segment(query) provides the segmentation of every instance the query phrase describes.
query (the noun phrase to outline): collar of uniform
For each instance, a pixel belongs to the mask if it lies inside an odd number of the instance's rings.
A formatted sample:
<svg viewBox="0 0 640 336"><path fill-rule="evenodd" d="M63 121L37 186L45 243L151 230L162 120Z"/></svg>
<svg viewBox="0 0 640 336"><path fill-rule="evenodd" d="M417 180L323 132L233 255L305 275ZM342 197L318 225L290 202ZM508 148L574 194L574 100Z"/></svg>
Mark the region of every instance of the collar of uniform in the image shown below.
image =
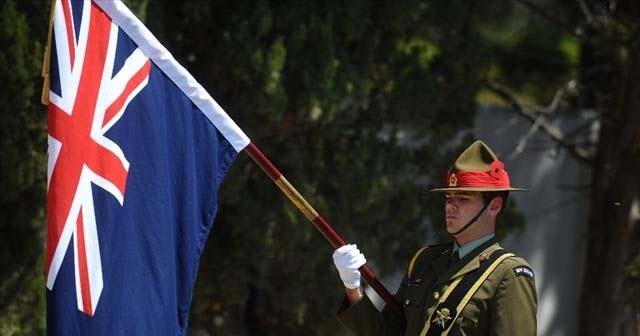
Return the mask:
<svg viewBox="0 0 640 336"><path fill-rule="evenodd" d="M462 259L472 251L484 243L495 237L495 233L492 233L487 235L470 242L464 245L459 247L457 243L458 242L454 242L453 252L451 253L455 253L457 250L459 254L459 258Z"/></svg>
<svg viewBox="0 0 640 336"><path fill-rule="evenodd" d="M461 264L465 265L452 275L449 279L454 279L464 275L479 268L480 266L480 257L483 253L489 256L494 252L500 248L499 244L492 239L488 241L489 245L484 244L470 252L466 257L461 260Z"/></svg>
<svg viewBox="0 0 640 336"><path fill-rule="evenodd" d="M474 249L461 259L450 267L446 267L450 256L445 253L435 260L433 264L434 272L440 275L436 281L436 284L445 283L449 281L479 268L480 264L480 255L485 253L489 255L500 248L499 244L496 242L495 237L490 238L490 239ZM452 249L448 249L449 253L451 253Z"/></svg>

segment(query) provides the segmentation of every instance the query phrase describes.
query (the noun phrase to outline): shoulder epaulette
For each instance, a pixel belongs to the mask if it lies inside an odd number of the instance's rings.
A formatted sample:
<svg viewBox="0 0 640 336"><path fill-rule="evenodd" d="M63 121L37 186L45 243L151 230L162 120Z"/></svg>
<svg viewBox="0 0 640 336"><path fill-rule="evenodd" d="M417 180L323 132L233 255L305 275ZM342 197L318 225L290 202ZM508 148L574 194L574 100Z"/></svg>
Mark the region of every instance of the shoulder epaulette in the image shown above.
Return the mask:
<svg viewBox="0 0 640 336"><path fill-rule="evenodd" d="M425 247L420 248L415 254L410 262L407 273L407 278L410 278L416 261L420 255L423 251L429 248L429 246L425 246Z"/></svg>

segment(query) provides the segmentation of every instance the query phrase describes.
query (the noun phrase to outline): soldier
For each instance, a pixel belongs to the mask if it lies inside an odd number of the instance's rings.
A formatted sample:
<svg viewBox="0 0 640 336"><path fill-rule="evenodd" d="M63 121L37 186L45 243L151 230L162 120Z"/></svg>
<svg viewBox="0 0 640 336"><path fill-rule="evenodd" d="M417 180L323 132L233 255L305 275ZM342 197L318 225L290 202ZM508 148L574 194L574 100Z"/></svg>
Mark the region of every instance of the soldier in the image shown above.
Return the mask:
<svg viewBox="0 0 640 336"><path fill-rule="evenodd" d="M531 336L536 335L536 322L537 300L533 272L525 260L505 251L495 240L496 220L505 207L509 191L524 190L510 187L509 178L504 166L487 145L477 140L461 154L447 174L446 186L432 191L445 193L446 230L454 238L454 242L426 247L419 250L412 259L395 297L404 309L406 324L396 317L388 307L380 313L362 292L358 268L366 262L364 256L355 245L346 245L339 248L333 254L334 261L345 287L346 298L338 314L339 321L354 335L521 335Z"/></svg>

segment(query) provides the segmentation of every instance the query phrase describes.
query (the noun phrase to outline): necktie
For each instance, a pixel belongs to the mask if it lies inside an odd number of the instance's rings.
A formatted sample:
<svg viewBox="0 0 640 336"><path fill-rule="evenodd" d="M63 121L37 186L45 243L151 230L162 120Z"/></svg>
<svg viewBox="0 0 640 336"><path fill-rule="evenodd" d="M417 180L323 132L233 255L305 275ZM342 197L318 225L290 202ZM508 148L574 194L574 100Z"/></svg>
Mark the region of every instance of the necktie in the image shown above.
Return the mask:
<svg viewBox="0 0 640 336"><path fill-rule="evenodd" d="M456 251L452 253L450 260L450 265L452 265L456 263L460 259L459 256L459 250L456 250Z"/></svg>

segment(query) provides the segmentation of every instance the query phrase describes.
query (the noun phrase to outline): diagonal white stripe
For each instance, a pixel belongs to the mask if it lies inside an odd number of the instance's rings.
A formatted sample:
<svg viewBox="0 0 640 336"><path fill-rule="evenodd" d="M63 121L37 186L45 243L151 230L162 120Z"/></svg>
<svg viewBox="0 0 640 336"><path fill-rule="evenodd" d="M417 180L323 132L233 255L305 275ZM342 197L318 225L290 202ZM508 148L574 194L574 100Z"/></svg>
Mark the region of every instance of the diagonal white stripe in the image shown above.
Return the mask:
<svg viewBox="0 0 640 336"><path fill-rule="evenodd" d="M55 164L57 161L61 148L61 142L54 138L48 135L48 148L47 152L48 156L47 175L47 191L48 191L51 178L53 172L55 168Z"/></svg>
<svg viewBox="0 0 640 336"><path fill-rule="evenodd" d="M67 23L64 18L62 3L56 0L54 12L54 36L56 47L56 53L58 68L59 78L61 86L61 97L51 90L50 95L50 101L59 107L68 114L71 113L77 92L77 83L72 76L70 50L67 37L66 28Z"/></svg>
<svg viewBox="0 0 640 336"><path fill-rule="evenodd" d="M68 249L72 234L75 233L75 221L77 218L81 207L81 203L77 196L82 184L82 179L80 179L76 191L68 216L64 223L63 230L56 246L48 272L47 283L47 288L52 289L63 261L65 255Z"/></svg>
<svg viewBox="0 0 640 336"><path fill-rule="evenodd" d="M95 312L103 287L103 277L101 259L95 214L94 204L91 189L91 184L87 182L87 194L83 201L83 222L85 247L87 262L87 267L91 300L91 311ZM86 171L89 180L92 178L93 173L87 167Z"/></svg>

